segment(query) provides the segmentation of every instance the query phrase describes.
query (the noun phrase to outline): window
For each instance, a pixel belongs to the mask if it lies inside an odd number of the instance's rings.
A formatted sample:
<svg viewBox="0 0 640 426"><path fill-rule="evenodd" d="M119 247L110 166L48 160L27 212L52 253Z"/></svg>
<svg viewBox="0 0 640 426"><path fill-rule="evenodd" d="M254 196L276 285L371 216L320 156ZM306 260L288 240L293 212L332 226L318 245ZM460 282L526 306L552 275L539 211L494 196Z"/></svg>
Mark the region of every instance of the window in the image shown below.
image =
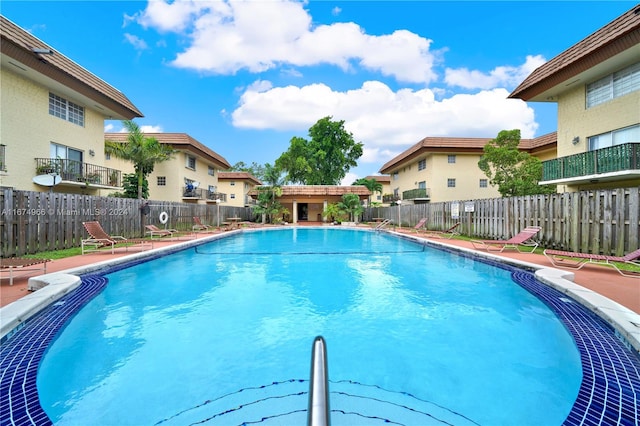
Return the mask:
<svg viewBox="0 0 640 426"><path fill-rule="evenodd" d="M190 169L195 170L196 168L196 158L192 156L188 155L186 157L186 167Z"/></svg>
<svg viewBox="0 0 640 426"><path fill-rule="evenodd" d="M425 159L418 161L418 170L420 171L426 169L426 159Z"/></svg>
<svg viewBox="0 0 640 426"><path fill-rule="evenodd" d="M456 155L448 155L448 162L449 164L453 164L456 163Z"/></svg>
<svg viewBox="0 0 640 426"><path fill-rule="evenodd" d="M111 154L109 153L105 153L105 160L110 160L111 158Z"/></svg>
<svg viewBox="0 0 640 426"><path fill-rule="evenodd" d="M59 96L49 93L49 114L78 125L80 126L84 126L84 108Z"/></svg>
<svg viewBox="0 0 640 426"><path fill-rule="evenodd" d="M230 194L230 199L235 199L235 197L236 199L235 194Z"/></svg>
<svg viewBox="0 0 640 426"><path fill-rule="evenodd" d="M588 138L589 151L627 143L640 141L640 125L633 126L594 136Z"/></svg>
<svg viewBox="0 0 640 426"><path fill-rule="evenodd" d="M640 89L640 62L591 83L586 86L586 107L589 108L595 106Z"/></svg>
<svg viewBox="0 0 640 426"><path fill-rule="evenodd" d="M212 185L209 185L208 187L208 191L211 193L216 193L217 191L217 187Z"/></svg>
<svg viewBox="0 0 640 426"><path fill-rule="evenodd" d="M447 181L447 187L452 188L454 188L456 185L456 179L454 178L448 178Z"/></svg>
<svg viewBox="0 0 640 426"><path fill-rule="evenodd" d="M235 186L235 181L231 181L230 184L230 186Z"/></svg>
<svg viewBox="0 0 640 426"><path fill-rule="evenodd" d="M398 172L394 172L392 176L393 176L393 180L397 180L398 178Z"/></svg>
<svg viewBox="0 0 640 426"><path fill-rule="evenodd" d="M6 171L6 164L5 149L5 145L1 144L0 145L0 172Z"/></svg>
<svg viewBox="0 0 640 426"><path fill-rule="evenodd" d="M421 189L426 189L426 181L420 181L422 182L418 182L418 188Z"/></svg>
<svg viewBox="0 0 640 426"><path fill-rule="evenodd" d="M486 179L480 179L479 182L479 187L482 188L487 188L488 186L488 180Z"/></svg>
<svg viewBox="0 0 640 426"><path fill-rule="evenodd" d="M208 166L208 175L213 176L214 176L215 172L215 168L211 166Z"/></svg>
<svg viewBox="0 0 640 426"><path fill-rule="evenodd" d="M164 176L158 176L157 179L157 186L166 186L166 177Z"/></svg>

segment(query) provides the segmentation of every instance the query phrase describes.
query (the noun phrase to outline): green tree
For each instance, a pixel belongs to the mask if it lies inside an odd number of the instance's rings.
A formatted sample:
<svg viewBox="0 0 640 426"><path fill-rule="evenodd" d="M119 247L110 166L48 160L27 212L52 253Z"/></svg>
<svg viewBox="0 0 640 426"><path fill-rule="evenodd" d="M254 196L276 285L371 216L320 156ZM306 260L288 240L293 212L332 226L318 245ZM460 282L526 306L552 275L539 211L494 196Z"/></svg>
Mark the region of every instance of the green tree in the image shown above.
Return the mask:
<svg viewBox="0 0 640 426"><path fill-rule="evenodd" d="M123 124L128 133L126 142L111 141L105 140L105 153L110 154L118 158L129 161L134 165L135 174L137 178L137 198L145 198L143 192L144 182L148 175L152 173L156 164L171 159L176 151L170 146L161 144L156 138L146 137L137 124L130 120L125 120Z"/></svg>
<svg viewBox="0 0 640 426"><path fill-rule="evenodd" d="M241 161L233 165L228 171L236 171L245 172L250 174L258 179L258 180L263 181L265 180L265 166L262 165L255 162L253 162L249 165Z"/></svg>
<svg viewBox="0 0 640 426"><path fill-rule="evenodd" d="M282 171L278 168L266 163L264 167L263 185L255 188L258 192L256 205L253 208L256 214L264 215L269 223L273 223L275 218L281 214L287 211L281 204L278 199L282 194L282 186L284 182L282 175Z"/></svg>
<svg viewBox="0 0 640 426"><path fill-rule="evenodd" d="M338 203L339 209L345 212L349 217L352 222L364 211L359 196L356 194L349 193L342 196L342 201Z"/></svg>
<svg viewBox="0 0 640 426"><path fill-rule="evenodd" d="M511 131L504 130L500 132L496 138L488 142L483 148L484 153L478 163L479 167L490 180L490 184L497 186L498 190L503 197L555 193L555 186L547 185L537 185L542 178L542 163L538 158L531 156L527 153L518 149L520 141L520 130L516 129Z"/></svg>
<svg viewBox="0 0 640 426"><path fill-rule="evenodd" d="M289 149L278 158L275 163L277 167L287 173L287 181L309 185L337 185L344 178L351 167L357 166L357 159L361 157L363 152L363 144L354 140L352 134L344 130L344 121L332 121L330 115L317 121L309 130L310 141L300 137L292 137Z"/></svg>
<svg viewBox="0 0 640 426"><path fill-rule="evenodd" d="M353 185L360 185L364 186L373 194L378 193L382 194L382 189L383 187L381 183L375 179L360 178L353 182ZM369 198L369 202L371 205L371 195Z"/></svg>

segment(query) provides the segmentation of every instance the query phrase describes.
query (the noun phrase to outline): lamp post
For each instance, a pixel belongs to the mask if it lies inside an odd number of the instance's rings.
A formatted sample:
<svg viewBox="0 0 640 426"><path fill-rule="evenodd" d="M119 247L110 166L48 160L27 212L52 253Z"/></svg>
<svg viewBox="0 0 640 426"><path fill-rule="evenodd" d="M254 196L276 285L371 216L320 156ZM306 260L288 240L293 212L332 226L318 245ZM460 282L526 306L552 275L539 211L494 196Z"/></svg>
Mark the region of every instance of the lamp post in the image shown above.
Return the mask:
<svg viewBox="0 0 640 426"><path fill-rule="evenodd" d="M220 203L221 201L218 197L215 201L217 206L217 227L220 227Z"/></svg>
<svg viewBox="0 0 640 426"><path fill-rule="evenodd" d="M398 207L398 227L401 227L401 210L400 206L401 204L401 200L397 200L396 203Z"/></svg>

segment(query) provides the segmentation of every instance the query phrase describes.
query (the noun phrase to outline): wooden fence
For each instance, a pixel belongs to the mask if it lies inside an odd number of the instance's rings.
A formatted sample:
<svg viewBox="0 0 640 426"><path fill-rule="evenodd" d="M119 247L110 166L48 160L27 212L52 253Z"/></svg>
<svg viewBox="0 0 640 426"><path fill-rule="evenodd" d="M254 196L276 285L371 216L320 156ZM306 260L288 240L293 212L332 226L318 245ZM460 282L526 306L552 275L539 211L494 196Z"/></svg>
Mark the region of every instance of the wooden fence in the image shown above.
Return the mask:
<svg viewBox="0 0 640 426"><path fill-rule="evenodd" d="M9 257L80 246L81 239L88 237L81 222L88 221L99 221L107 233L131 238L144 235L144 224L154 224L164 227L159 220L160 213L166 212L169 218L167 228L190 229L193 224L193 216L199 216L205 224L215 225L229 217L240 217L244 220L254 219L250 208L172 202L105 197L60 193L21 191L3 189L0 193L0 244L2 257ZM140 208L147 202L149 207L149 214L143 215Z"/></svg>
<svg viewBox="0 0 640 426"><path fill-rule="evenodd" d="M462 234L485 239L504 239L512 236L528 225L542 226L539 238L542 246L568 250L621 256L640 247L640 187L631 188L506 198L486 199L398 206L366 209L362 220L371 221L375 218L386 218L405 227L413 227L422 218L427 218L428 229L445 229L460 220ZM143 217L140 208L148 201L144 200L57 193L5 190L0 191L0 244L2 257L8 257L79 246L81 239L87 237L81 222L98 220L109 234L136 237L143 235L143 223L160 225L159 216L162 211L169 215L168 228L190 229L193 222L193 216L199 216L205 223L214 225L228 217L241 217L244 221L253 219L251 208L158 201L149 200L150 213Z"/></svg>
<svg viewBox="0 0 640 426"><path fill-rule="evenodd" d="M369 221L375 218L386 218L407 227L415 226L421 218L427 218L427 228L432 229L446 229L456 222L461 222L461 234L486 239L508 239L528 225L543 227L538 237L542 246L558 249L612 255L623 255L640 247L640 187L620 189L600 190L558 194L473 200L413 205L403 205L381 208L369 208L364 213L364 220Z"/></svg>

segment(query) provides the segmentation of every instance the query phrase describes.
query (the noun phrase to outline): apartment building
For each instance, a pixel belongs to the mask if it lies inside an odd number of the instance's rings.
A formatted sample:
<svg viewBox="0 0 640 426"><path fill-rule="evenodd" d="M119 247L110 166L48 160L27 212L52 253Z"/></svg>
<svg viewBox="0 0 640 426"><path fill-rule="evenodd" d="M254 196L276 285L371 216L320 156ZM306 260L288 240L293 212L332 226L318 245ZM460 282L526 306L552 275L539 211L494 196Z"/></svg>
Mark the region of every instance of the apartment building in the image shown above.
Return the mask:
<svg viewBox="0 0 640 426"><path fill-rule="evenodd" d="M102 195L121 187L121 169L107 167L104 152L104 120L128 120L144 116L124 94L3 16L0 16L0 155L0 186L32 191L48 191Z"/></svg>
<svg viewBox="0 0 640 426"><path fill-rule="evenodd" d="M169 145L177 151L173 158L167 161L156 164L153 173L148 177L149 189L149 199L167 201L207 204L208 203L216 203L219 198L223 205L228 205L227 194L219 191L219 173L232 167L226 159L200 142L185 133L144 133L145 137L151 137L157 139L160 143ZM133 164L112 156L104 161L115 168L119 168L125 173L134 173ZM103 133L103 147L105 139L116 142L125 142L129 134L120 132L118 133Z"/></svg>
<svg viewBox="0 0 640 426"><path fill-rule="evenodd" d="M489 180L477 165L483 153L483 148L492 138L472 138L426 137L382 166L379 172L390 175L390 184L391 194L383 197L383 202L389 203L398 200L414 203L441 202L472 199L501 197L497 188L489 184ZM518 148L542 160L556 158L556 136L555 132L533 139L522 139Z"/></svg>
<svg viewBox="0 0 640 426"><path fill-rule="evenodd" d="M630 10L533 71L509 96L529 102L556 102L558 107L557 158L543 162L544 174L541 184L556 184L559 192L604 188L640 186L640 4Z"/></svg>
<svg viewBox="0 0 640 426"><path fill-rule="evenodd" d="M246 172L227 172L218 172L218 190L226 195L227 205L238 207L247 207L255 204L255 200L249 194L250 191L257 186L263 183L251 174Z"/></svg>

